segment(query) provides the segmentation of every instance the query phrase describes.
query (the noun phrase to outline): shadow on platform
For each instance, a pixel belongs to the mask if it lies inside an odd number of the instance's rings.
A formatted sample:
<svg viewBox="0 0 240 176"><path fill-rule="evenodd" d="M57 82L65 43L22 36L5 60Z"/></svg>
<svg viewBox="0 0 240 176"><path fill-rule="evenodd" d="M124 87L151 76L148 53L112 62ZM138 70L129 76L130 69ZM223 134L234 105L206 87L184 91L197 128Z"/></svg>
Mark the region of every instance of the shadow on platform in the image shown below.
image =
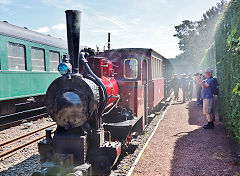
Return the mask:
<svg viewBox="0 0 240 176"><path fill-rule="evenodd" d="M240 171L240 165L239 158L235 155L236 148L235 144L227 137L225 129L222 123L216 119L215 128L211 130L206 130L201 127L206 121L202 113L201 107L197 106L196 102L190 102L187 106L189 117L188 121L190 125L197 125L200 127L195 130L186 132L181 132L173 136L178 138L174 151L174 156L171 162L171 176L201 176L230 175L239 175Z"/></svg>
<svg viewBox="0 0 240 176"><path fill-rule="evenodd" d="M187 106L186 109L188 109L189 120L188 118L188 120L190 125L196 125L201 126L207 122L206 119L206 118L202 113L202 106L198 106L196 101L190 101ZM218 121L218 119L215 120Z"/></svg>

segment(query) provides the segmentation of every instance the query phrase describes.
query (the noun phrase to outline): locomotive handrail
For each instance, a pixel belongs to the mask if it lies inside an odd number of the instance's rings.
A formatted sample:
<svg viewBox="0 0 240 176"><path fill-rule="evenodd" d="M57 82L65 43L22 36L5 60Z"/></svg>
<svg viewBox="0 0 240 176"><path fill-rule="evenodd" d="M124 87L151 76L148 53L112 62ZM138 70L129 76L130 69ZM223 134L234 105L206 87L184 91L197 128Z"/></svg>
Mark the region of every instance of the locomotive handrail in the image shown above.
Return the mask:
<svg viewBox="0 0 240 176"><path fill-rule="evenodd" d="M116 102L112 107L113 108L111 108L106 112L102 114L102 116L107 115L112 109L116 107L117 108L118 103L120 99L120 95L117 96L119 96ZM105 108L104 110L106 110Z"/></svg>
<svg viewBox="0 0 240 176"><path fill-rule="evenodd" d="M104 131L104 133L108 133L109 137L109 143L111 143L111 132L109 131Z"/></svg>

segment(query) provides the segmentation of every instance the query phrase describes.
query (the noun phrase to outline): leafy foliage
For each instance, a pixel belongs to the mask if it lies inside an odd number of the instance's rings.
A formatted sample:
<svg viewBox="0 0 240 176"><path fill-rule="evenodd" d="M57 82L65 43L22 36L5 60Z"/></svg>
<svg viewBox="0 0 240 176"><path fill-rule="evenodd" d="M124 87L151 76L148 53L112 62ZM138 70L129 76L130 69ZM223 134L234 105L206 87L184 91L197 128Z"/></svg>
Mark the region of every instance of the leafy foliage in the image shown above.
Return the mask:
<svg viewBox="0 0 240 176"><path fill-rule="evenodd" d="M240 45L240 32L239 28L240 24L240 0L231 0L223 16L216 29L215 38L215 50L214 48L216 63L217 71L217 75L220 86L219 101L219 110L220 116L225 123L229 133L236 141L240 145L240 58L240 51L239 53Z"/></svg>
<svg viewBox="0 0 240 176"><path fill-rule="evenodd" d="M216 66L215 51L215 45L213 44L212 43L211 47L205 50L205 54L200 64L200 69L203 70L207 68L208 67L212 68L214 71L214 73L218 72L216 70Z"/></svg>
<svg viewBox="0 0 240 176"><path fill-rule="evenodd" d="M183 58L191 53L193 57L204 55L204 56L199 66L203 69L209 66L215 68L220 86L219 88L218 105L218 109L221 120L223 120L226 126L228 132L231 136L238 144L240 147L240 0L231 0L224 12L221 18L220 17L226 2L222 1L217 6L212 8L203 15L203 20L197 22L197 28L190 28L191 26L195 26L196 22L188 22L184 25L179 25L177 29L179 35L175 35L180 39L180 49L185 52L180 56ZM188 42L191 41L188 37L192 38L193 35L197 42L189 44ZM199 47L199 53L196 55L195 48ZM197 63L197 57L191 61ZM217 22L220 19L215 29L214 26ZM206 30L212 28L216 30L208 30ZM191 32L183 31L184 29ZM194 48L189 48L191 46Z"/></svg>
<svg viewBox="0 0 240 176"><path fill-rule="evenodd" d="M240 83L237 83L237 84L233 90L233 93L236 95L240 96Z"/></svg>
<svg viewBox="0 0 240 176"><path fill-rule="evenodd" d="M235 55L237 51L238 53L240 50L240 37L237 36L237 29L238 31L237 27L235 27L228 36L227 41L228 47L229 45L229 50L233 50L231 51L234 52Z"/></svg>
<svg viewBox="0 0 240 176"><path fill-rule="evenodd" d="M222 1L215 6L214 6L203 14L203 19L194 22L187 20L182 21L182 24L175 26L175 31L178 33L173 35L178 38L179 38L179 49L183 52L180 57L176 57L180 59L183 58L193 65L193 67L198 68L202 59L204 56L204 51L208 48L210 48L213 42L214 31L216 23L217 23L223 12L223 10L226 5L227 4L225 0L222 0Z"/></svg>

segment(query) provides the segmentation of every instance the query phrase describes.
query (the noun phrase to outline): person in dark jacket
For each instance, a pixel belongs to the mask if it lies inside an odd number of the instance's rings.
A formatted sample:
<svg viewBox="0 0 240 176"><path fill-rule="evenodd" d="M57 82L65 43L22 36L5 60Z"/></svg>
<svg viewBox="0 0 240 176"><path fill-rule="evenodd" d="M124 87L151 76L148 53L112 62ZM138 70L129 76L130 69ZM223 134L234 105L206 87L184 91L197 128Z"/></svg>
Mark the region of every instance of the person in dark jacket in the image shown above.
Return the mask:
<svg viewBox="0 0 240 176"><path fill-rule="evenodd" d="M179 96L179 88L181 87L180 80L177 76L177 74L175 74L174 73L173 78L171 81L171 87L173 88L174 92L174 100L178 100Z"/></svg>
<svg viewBox="0 0 240 176"><path fill-rule="evenodd" d="M186 74L185 73L183 74L182 75L180 82L181 80L181 86L183 94L183 102L185 102L187 97L188 88L187 83Z"/></svg>
<svg viewBox="0 0 240 176"><path fill-rule="evenodd" d="M187 81L188 87L188 100L191 101L192 99L193 89L194 79L191 74L190 72L188 75Z"/></svg>

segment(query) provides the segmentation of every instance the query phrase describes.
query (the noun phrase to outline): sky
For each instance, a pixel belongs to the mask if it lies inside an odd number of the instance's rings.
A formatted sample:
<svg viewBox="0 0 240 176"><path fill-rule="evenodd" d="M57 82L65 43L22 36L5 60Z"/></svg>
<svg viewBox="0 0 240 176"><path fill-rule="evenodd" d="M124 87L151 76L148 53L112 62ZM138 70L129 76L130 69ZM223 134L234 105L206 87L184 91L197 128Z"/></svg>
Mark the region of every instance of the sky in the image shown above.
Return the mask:
<svg viewBox="0 0 240 176"><path fill-rule="evenodd" d="M7 21L12 24L45 34L49 34L52 36L66 40L66 33L65 10L72 9L82 11L81 20L81 28L80 41L81 45L90 47L96 50L96 44L102 50L106 46L108 32L111 32L111 48L151 48L167 58L172 58L181 53L178 48L178 38L172 36L176 33L174 26L179 25L184 20L197 21L201 19L203 14L221 0L0 0L0 21Z"/></svg>

